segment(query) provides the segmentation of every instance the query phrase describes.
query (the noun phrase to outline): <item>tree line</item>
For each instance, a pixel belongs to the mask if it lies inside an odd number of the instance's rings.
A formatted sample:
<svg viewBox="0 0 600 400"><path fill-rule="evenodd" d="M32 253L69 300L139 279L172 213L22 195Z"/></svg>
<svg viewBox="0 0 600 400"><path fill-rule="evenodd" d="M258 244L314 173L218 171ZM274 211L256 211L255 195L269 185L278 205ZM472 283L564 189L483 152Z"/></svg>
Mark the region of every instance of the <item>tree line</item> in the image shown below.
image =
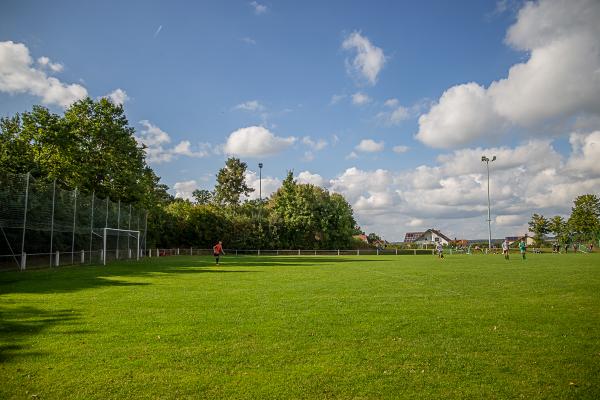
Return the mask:
<svg viewBox="0 0 600 400"><path fill-rule="evenodd" d="M38 179L53 181L66 189L78 188L80 192L125 203L132 203L148 211L148 245L163 247L185 246L208 247L222 239L227 247L246 248L317 249L354 247L353 235L360 233L353 215L353 210L344 197L314 185L297 183L290 171L280 188L269 198L249 200L252 190L245 181L247 164L236 158L229 158L217 174L214 190L200 189L195 191L193 201L177 198L168 193L168 188L147 164L144 145L136 141L134 128L130 127L122 105L117 105L104 98L97 100L86 98L73 103L61 116L42 106L34 106L32 110L0 119L0 171L20 174L29 173Z"/></svg>
<svg viewBox="0 0 600 400"><path fill-rule="evenodd" d="M534 239L537 245L541 246L544 240L545 235L553 232L560 244L582 243L600 240L600 199L597 195L591 194L586 194L577 197L574 201L570 216L566 219L561 216L555 216L547 218L540 214L534 213L529 222L529 230L534 233Z"/></svg>

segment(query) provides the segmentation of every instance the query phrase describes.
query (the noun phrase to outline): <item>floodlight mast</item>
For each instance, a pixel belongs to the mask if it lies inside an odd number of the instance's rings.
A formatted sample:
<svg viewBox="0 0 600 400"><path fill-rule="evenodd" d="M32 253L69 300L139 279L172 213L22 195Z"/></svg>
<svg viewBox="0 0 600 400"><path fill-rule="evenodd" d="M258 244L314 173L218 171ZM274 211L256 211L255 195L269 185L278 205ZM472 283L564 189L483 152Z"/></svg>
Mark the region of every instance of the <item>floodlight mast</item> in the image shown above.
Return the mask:
<svg viewBox="0 0 600 400"><path fill-rule="evenodd" d="M489 233L488 240L488 252L491 251L491 241L492 243L491 234L491 214L490 191L490 184L489 163L496 160L496 156L494 155L491 160L487 156L483 155L481 158L481 161L486 163L487 171L487 188L488 210L488 235Z"/></svg>

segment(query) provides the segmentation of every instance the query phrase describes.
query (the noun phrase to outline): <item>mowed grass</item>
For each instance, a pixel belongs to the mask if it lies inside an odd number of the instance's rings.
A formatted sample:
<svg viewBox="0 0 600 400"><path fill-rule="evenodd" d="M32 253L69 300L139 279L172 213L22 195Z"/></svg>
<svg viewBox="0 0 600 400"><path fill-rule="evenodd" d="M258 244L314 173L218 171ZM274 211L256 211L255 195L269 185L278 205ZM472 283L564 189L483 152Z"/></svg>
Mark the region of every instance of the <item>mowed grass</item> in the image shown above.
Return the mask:
<svg viewBox="0 0 600 400"><path fill-rule="evenodd" d="M153 399L302 398L318 399L475 398L497 399L600 398L600 254L532 255L523 263L515 254L508 263L500 255L448 256L442 260L429 256L224 257L222 265L216 268L211 258L190 256L154 258L141 262L114 263L106 267L82 267L0 274L0 399L104 399L127 398Z"/></svg>

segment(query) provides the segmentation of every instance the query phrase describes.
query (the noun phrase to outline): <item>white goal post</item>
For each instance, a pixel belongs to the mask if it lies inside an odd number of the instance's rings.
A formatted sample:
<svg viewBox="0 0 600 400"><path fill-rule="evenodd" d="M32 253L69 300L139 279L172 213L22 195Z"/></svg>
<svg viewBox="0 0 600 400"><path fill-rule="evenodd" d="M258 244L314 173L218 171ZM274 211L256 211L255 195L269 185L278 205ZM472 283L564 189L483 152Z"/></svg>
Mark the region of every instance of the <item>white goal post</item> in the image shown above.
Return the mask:
<svg viewBox="0 0 600 400"><path fill-rule="evenodd" d="M103 244L102 259L103 265L106 265L107 255L107 234L115 232L119 235L122 233L126 234L128 238L132 237L136 239L136 260L139 260L140 252L140 231L134 230L130 230L110 228L102 228L103 232ZM118 237L117 239L117 245L116 254L118 259L118 251L119 253L118 244Z"/></svg>

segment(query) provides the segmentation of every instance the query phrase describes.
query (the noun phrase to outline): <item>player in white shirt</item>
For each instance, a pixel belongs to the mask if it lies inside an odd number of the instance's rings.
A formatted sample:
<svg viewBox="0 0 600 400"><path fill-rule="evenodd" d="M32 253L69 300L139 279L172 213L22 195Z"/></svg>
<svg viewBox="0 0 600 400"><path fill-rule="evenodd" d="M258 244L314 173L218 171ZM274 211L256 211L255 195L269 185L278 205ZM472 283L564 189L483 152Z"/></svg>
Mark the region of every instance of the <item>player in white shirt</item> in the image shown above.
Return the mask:
<svg viewBox="0 0 600 400"><path fill-rule="evenodd" d="M505 240L502 244L502 248L505 260L509 260L509 244L507 239L505 239Z"/></svg>

